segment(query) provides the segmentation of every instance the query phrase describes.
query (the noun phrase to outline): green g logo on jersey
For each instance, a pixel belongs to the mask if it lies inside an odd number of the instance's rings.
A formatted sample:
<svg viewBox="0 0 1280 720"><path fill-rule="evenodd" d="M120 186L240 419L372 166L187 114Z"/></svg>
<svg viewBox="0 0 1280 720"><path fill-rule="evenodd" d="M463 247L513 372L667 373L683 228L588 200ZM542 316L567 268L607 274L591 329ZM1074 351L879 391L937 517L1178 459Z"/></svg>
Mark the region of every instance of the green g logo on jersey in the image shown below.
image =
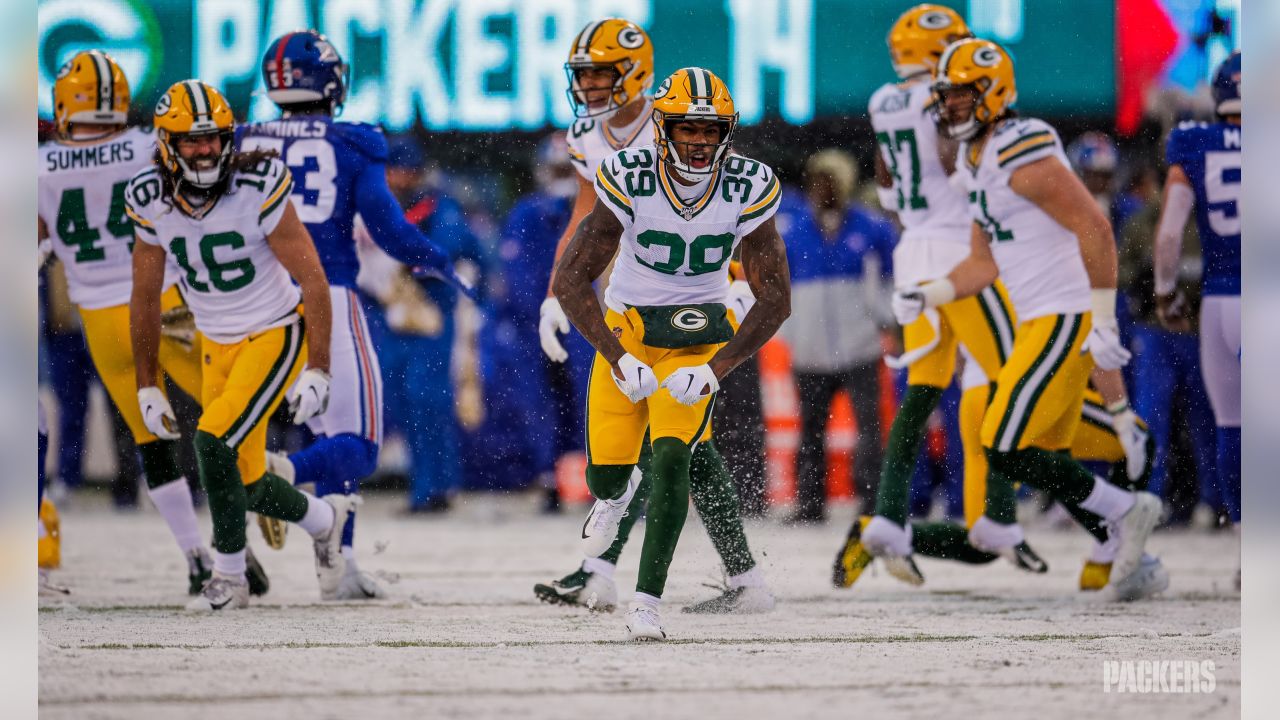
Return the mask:
<svg viewBox="0 0 1280 720"><path fill-rule="evenodd" d="M672 315L671 322L672 326L680 330L687 332L696 332L705 329L709 323L709 318L704 312L695 308L683 308Z"/></svg>

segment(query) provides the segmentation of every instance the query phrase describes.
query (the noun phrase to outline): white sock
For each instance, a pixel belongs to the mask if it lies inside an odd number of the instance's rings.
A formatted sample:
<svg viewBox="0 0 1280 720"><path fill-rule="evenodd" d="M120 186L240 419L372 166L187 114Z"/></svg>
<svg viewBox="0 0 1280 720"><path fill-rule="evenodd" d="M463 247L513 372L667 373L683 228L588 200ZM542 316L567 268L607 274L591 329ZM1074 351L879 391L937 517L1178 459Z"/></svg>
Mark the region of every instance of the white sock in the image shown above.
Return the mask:
<svg viewBox="0 0 1280 720"><path fill-rule="evenodd" d="M728 584L730 589L734 589L746 587L765 587L765 581L763 575L758 566L753 566L751 569L741 574L728 577Z"/></svg>
<svg viewBox="0 0 1280 720"><path fill-rule="evenodd" d="M173 481L154 488L148 488L149 497L168 525L171 533L184 553L203 546L203 542L190 488L186 478L181 477Z"/></svg>
<svg viewBox="0 0 1280 720"><path fill-rule="evenodd" d="M48 534L44 522L37 516L38 535L38 539L42 539L46 538Z"/></svg>
<svg viewBox="0 0 1280 720"><path fill-rule="evenodd" d="M1095 477L1093 489L1087 498L1079 506L1109 521L1116 521L1125 515L1136 501L1133 493L1115 486L1106 481Z"/></svg>
<svg viewBox="0 0 1280 720"><path fill-rule="evenodd" d="M213 551L214 570L220 574L238 577L243 576L246 571L246 551L243 549L235 553L225 554L217 551Z"/></svg>
<svg viewBox="0 0 1280 720"><path fill-rule="evenodd" d="M656 612L660 609L661 598L645 593L637 591L634 595L634 602L644 606Z"/></svg>
<svg viewBox="0 0 1280 720"><path fill-rule="evenodd" d="M308 501L308 506L305 516L296 523L313 537L318 537L329 531L334 526L335 514L333 507L329 503L310 494L304 493Z"/></svg>
<svg viewBox="0 0 1280 720"><path fill-rule="evenodd" d="M614 564L600 558L585 558L582 564L582 569L590 573L598 574L607 579L613 579L616 568Z"/></svg>
<svg viewBox="0 0 1280 720"><path fill-rule="evenodd" d="M353 546L347 545L341 546L341 553L347 563L349 569L355 560L355 554Z"/></svg>

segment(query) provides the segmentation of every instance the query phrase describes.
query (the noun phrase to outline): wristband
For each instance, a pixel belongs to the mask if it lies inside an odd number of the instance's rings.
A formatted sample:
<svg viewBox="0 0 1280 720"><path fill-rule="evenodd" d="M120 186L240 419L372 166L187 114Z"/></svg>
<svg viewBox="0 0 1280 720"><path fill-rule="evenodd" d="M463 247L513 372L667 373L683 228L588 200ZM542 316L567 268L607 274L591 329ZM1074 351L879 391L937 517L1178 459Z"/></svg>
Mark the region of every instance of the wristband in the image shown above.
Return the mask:
<svg viewBox="0 0 1280 720"><path fill-rule="evenodd" d="M1093 288L1090 294L1090 299L1093 322L1095 326L1104 323L1110 325L1114 325L1116 321L1115 310L1118 291L1114 288Z"/></svg>
<svg viewBox="0 0 1280 720"><path fill-rule="evenodd" d="M921 287L921 291L924 297L926 307L935 307L946 304L955 300L956 296L956 290L954 284L947 278L943 278L938 280L929 282Z"/></svg>

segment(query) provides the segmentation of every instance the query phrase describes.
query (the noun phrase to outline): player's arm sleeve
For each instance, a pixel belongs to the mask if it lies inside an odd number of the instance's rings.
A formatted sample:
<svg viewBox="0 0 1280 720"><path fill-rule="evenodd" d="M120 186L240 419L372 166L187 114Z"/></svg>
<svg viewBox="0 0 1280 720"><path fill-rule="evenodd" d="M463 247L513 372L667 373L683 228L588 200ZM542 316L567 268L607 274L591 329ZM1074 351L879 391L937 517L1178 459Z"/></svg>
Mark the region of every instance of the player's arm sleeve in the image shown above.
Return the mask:
<svg viewBox="0 0 1280 720"><path fill-rule="evenodd" d="M1028 120L1023 122L1016 135L1002 136L993 139L997 144L996 158L998 167L1006 173L1011 173L1017 168L1053 155L1060 149L1060 141L1055 130L1046 123L1036 120Z"/></svg>
<svg viewBox="0 0 1280 720"><path fill-rule="evenodd" d="M595 179L595 187L597 195L604 205L609 208L625 228L629 228L635 219L633 201L623 189L623 185L615 174L614 169L618 166L612 157L601 162L596 172Z"/></svg>
<svg viewBox="0 0 1280 720"><path fill-rule="evenodd" d="M749 198L747 204L739 211L737 233L741 237L748 235L774 215L779 207L780 199L782 195L780 182L772 170L765 167L768 179L762 190L753 197Z"/></svg>
<svg viewBox="0 0 1280 720"><path fill-rule="evenodd" d="M268 177L265 187L269 188L265 194L259 209L259 225L266 234L270 234L280 222L284 215L294 185L291 173L285 165L278 160L272 160L273 171Z"/></svg>
<svg viewBox="0 0 1280 720"><path fill-rule="evenodd" d="M355 191L357 209L375 243L397 261L411 266L444 269L449 267L449 256L444 250L430 240L416 227L405 219L404 213L386 183L385 167L383 162L370 162L365 166L356 182Z"/></svg>

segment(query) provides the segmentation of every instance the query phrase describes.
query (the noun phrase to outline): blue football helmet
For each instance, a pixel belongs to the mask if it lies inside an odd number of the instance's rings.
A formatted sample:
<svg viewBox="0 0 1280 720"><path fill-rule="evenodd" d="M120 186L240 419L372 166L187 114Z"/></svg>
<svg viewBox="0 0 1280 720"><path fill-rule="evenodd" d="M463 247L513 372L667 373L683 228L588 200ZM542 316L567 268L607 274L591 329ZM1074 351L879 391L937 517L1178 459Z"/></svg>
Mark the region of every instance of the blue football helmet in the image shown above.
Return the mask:
<svg viewBox="0 0 1280 720"><path fill-rule="evenodd" d="M1212 86L1212 93L1217 114L1221 116L1241 114L1241 93L1240 89L1241 73L1241 52L1237 49L1225 60L1220 64L1215 74Z"/></svg>
<svg viewBox="0 0 1280 720"><path fill-rule="evenodd" d="M1105 133L1091 131L1083 134L1068 146L1066 153L1073 167L1079 172L1091 172L1114 173L1119 163L1119 154L1115 144Z"/></svg>
<svg viewBox="0 0 1280 720"><path fill-rule="evenodd" d="M337 51L325 36L312 29L287 33L272 42L264 55L261 69L268 97L279 106L329 101L332 112L336 113L346 99L349 69Z"/></svg>

